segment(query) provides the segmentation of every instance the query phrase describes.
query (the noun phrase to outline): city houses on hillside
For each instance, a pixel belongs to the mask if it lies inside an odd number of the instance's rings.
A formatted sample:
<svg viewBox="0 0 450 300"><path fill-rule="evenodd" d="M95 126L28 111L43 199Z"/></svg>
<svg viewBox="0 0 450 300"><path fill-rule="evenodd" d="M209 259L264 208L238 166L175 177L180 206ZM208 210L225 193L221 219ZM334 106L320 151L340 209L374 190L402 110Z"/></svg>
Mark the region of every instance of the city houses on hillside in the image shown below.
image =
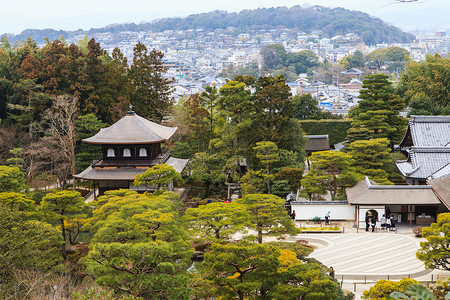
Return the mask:
<svg viewBox="0 0 450 300"><path fill-rule="evenodd" d="M143 173L153 166L164 163L173 166L176 171L181 173L188 163L188 159L179 159L171 157L169 149L162 151L161 144L170 139L177 129L176 127L169 127L158 124L139 116L130 110L127 115L109 127L102 129L95 135L81 141L88 143L101 145L102 151L102 158L94 162L86 169L73 177L79 179L93 181L94 185L94 197L96 197L95 192L98 187L99 196L108 190L124 188L139 191L144 191L148 188L141 186L134 186L133 182L136 175Z"/></svg>

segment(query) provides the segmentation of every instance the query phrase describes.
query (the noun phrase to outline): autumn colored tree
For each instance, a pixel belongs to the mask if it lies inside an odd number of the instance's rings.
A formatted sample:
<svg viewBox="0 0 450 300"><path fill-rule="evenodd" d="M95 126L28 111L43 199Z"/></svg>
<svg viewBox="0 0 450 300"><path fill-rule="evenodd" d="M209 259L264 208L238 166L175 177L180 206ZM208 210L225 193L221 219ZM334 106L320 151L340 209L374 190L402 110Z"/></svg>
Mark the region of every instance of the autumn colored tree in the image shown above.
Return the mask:
<svg viewBox="0 0 450 300"><path fill-rule="evenodd" d="M76 96L80 96L81 92L85 90L85 74L83 69L84 63L84 59L83 54L75 44L68 46L63 42L59 40L54 41L49 43L42 48L42 53L43 57L42 64L42 69L40 75L42 82L42 84L47 92L53 95L72 94Z"/></svg>
<svg viewBox="0 0 450 300"><path fill-rule="evenodd" d="M390 295L394 291L400 292L404 291L407 286L414 284L418 284L418 281L412 279L404 278L399 281L378 280L375 285L368 290L364 291L362 297L363 300L381 300L386 299L385 297Z"/></svg>

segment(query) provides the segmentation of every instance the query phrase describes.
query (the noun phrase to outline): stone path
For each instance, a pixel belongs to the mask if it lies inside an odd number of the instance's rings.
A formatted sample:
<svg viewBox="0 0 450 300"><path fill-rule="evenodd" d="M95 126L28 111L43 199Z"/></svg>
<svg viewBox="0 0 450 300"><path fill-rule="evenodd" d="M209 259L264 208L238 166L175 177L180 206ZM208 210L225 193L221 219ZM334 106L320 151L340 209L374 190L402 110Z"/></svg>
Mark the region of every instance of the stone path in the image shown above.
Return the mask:
<svg viewBox="0 0 450 300"><path fill-rule="evenodd" d="M309 256L318 260L327 266L333 266L338 280L360 280L369 280L386 279L397 280L405 277L409 277L413 278L425 275L432 271L426 270L422 262L417 259L415 255L419 247L419 240L411 236L407 235L384 232L375 233L362 231L358 233L338 234L306 234L296 237L310 241L314 245L320 246Z"/></svg>

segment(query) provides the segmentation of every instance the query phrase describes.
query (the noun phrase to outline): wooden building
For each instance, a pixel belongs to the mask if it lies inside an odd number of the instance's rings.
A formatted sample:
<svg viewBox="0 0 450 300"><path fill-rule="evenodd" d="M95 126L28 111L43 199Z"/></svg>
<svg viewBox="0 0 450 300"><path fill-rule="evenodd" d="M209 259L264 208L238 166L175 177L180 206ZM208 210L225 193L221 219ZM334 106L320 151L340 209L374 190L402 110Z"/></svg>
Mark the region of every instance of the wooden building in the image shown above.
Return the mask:
<svg viewBox="0 0 450 300"><path fill-rule="evenodd" d="M155 165L164 163L173 166L175 170L181 173L187 164L189 160L170 157L170 151L162 151L161 144L170 139L177 129L176 127L167 127L150 121L137 115L133 111L129 111L127 115L109 127L102 129L95 135L82 141L86 143L96 144L102 147L102 158L93 162L92 165L79 174L74 176L75 179L89 180L94 182L94 192L97 188L100 195L109 190L124 188L140 191L147 190L143 187L137 187L133 185L134 177L139 174L143 173L148 169Z"/></svg>

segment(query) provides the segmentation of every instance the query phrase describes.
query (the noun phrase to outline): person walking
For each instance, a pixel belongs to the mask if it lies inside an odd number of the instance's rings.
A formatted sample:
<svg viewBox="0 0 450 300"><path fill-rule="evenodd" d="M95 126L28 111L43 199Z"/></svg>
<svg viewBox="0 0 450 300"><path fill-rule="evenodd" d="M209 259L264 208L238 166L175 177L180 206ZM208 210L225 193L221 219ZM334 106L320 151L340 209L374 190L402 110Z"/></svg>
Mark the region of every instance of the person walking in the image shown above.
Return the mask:
<svg viewBox="0 0 450 300"><path fill-rule="evenodd" d="M327 211L325 215L325 224L328 225L329 225L330 211Z"/></svg>

